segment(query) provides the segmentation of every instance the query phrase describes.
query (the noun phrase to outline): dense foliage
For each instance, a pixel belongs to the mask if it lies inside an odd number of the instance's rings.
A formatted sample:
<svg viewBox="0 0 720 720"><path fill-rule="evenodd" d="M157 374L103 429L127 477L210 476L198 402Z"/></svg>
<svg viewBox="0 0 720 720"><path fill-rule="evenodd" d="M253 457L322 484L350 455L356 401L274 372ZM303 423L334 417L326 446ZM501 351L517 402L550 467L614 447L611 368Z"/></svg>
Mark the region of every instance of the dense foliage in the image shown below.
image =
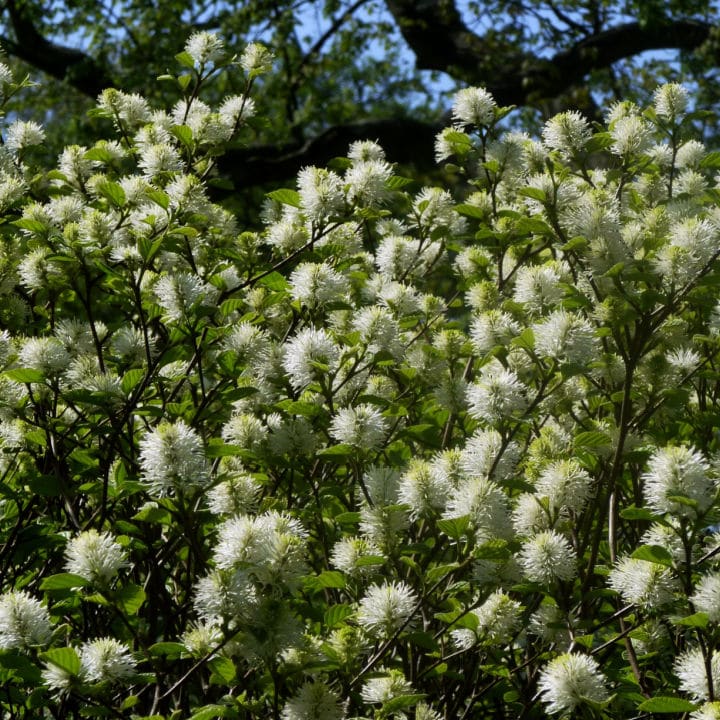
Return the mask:
<svg viewBox="0 0 720 720"><path fill-rule="evenodd" d="M500 129L506 113L484 89L467 88L456 95L452 126L437 136L436 156L452 170L457 195L397 176L376 142L358 142L329 169L305 167L293 188L269 194L263 231L245 231L205 193L224 147L242 133L254 110L252 87L271 59L259 44L232 59L214 34L196 33L179 56L181 101L169 110L154 110L143 97L108 89L93 112L114 131L90 147L68 146L50 171L33 159L45 132L33 122L15 121L4 127L1 160L0 333L0 705L6 717L279 718L286 720L361 718L649 717L653 713L690 713L695 720L720 718L720 571L718 567L718 396L720 211L716 175L720 159L693 137L700 114L681 85L664 85L646 110L626 101L611 106L602 130L570 111L548 121L539 140ZM202 91L226 72L241 76L243 91L207 106ZM21 89L2 65L3 99Z"/></svg>

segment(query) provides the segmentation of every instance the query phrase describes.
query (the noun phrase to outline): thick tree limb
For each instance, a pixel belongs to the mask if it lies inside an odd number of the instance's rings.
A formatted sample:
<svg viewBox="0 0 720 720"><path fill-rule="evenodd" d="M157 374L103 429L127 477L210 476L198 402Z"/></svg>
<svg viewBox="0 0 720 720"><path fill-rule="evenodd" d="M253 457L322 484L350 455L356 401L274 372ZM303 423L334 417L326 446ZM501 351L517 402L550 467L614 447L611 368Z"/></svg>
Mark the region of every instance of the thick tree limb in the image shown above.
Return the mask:
<svg viewBox="0 0 720 720"><path fill-rule="evenodd" d="M90 56L75 48L60 45L50 41L41 35L30 19L22 6L18 6L14 0L9 0L5 3L15 36L14 40L0 35L0 44L7 53L22 60L55 78L66 81L85 95L95 97L104 89L114 85L106 69Z"/></svg>
<svg viewBox="0 0 720 720"><path fill-rule="evenodd" d="M632 57L646 51L664 49L694 50L708 39L713 26L704 22L689 20L659 20L653 24L626 23L589 35L571 47L549 58L540 58L511 44L499 45L500 40L495 35L491 41L473 33L464 23L453 0L385 0L405 39L415 54L417 68L443 71L470 84L480 84L490 91L500 105L526 105L556 97L584 80L591 70L605 68L622 59Z"/></svg>
<svg viewBox="0 0 720 720"><path fill-rule="evenodd" d="M334 157L346 156L350 144L355 141L369 139L377 141L385 150L389 161L404 164L411 164L422 171L435 167L433 149L435 136L443 124L430 124L407 118L361 122L332 127L303 145L291 144L281 146L259 146L242 149L230 150L218 159L218 168L222 176L229 178L237 189L287 180L294 177L301 168L310 165L323 166Z"/></svg>

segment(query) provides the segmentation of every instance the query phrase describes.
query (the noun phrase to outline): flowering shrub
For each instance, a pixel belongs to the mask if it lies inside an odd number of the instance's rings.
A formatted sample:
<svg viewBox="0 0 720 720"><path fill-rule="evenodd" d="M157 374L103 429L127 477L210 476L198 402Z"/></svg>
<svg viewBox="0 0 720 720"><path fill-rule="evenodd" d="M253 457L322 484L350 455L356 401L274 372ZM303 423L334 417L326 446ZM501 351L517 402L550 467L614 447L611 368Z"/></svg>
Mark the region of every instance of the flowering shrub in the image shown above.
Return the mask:
<svg viewBox="0 0 720 720"><path fill-rule="evenodd" d="M541 141L497 128L506 112L482 89L459 92L452 126L438 136L436 151L463 182L461 197L396 176L377 143L358 142L329 169L305 168L293 188L269 193L263 231L246 232L207 195L224 145L240 136L253 110L251 89L272 60L260 45L230 59L216 37L202 33L190 38L175 78L185 98L169 111L152 109L143 98L108 89L95 110L115 132L92 147L67 147L50 172L33 164L33 145L42 143L43 128L20 120L6 127L1 164L0 333L0 704L6 717L263 718L294 720L353 718L648 717L653 713L689 713L695 719L720 718L720 574L717 537L720 198L714 174L720 159L695 140L687 92L677 84L660 87L651 109L618 103L598 131L572 111L548 121ZM247 78L246 93L211 109L201 99L204 84L239 65ZM2 73L4 101L21 86Z"/></svg>

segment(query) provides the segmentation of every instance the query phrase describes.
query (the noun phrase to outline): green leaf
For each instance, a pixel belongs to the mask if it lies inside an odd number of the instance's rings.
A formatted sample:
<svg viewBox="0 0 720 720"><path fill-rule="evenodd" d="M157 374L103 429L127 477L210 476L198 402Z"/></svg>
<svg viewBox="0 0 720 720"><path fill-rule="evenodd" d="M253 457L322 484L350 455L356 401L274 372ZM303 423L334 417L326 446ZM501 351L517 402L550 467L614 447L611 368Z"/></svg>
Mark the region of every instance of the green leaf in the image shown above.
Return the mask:
<svg viewBox="0 0 720 720"><path fill-rule="evenodd" d="M272 200L285 205L288 205L299 208L301 203L300 194L296 191L284 188L267 193L267 197Z"/></svg>
<svg viewBox="0 0 720 720"><path fill-rule="evenodd" d="M383 704L382 709L383 715L387 715L392 714L413 706L424 699L427 696L424 694L409 694L398 696Z"/></svg>
<svg viewBox="0 0 720 720"><path fill-rule="evenodd" d="M178 657L187 652L186 648L183 644L175 642L159 642L152 645L148 650L149 653L154 656L171 657Z"/></svg>
<svg viewBox="0 0 720 720"><path fill-rule="evenodd" d="M124 393L128 395L137 387L144 377L146 371L141 368L135 368L127 371L123 376L121 383L121 387Z"/></svg>
<svg viewBox="0 0 720 720"><path fill-rule="evenodd" d="M142 587L134 583L130 583L118 589L114 594L113 598L118 601L128 615L135 615L146 599L146 594Z"/></svg>
<svg viewBox="0 0 720 720"><path fill-rule="evenodd" d="M175 58L178 63L183 66L191 69L195 67L195 61L191 55L187 51L183 51L175 55Z"/></svg>
<svg viewBox="0 0 720 720"><path fill-rule="evenodd" d="M656 519L656 516L649 510L645 508L637 507L634 504L621 510L619 514L622 519L631 520L637 520L652 521Z"/></svg>
<svg viewBox="0 0 720 720"><path fill-rule="evenodd" d="M697 612L693 614L682 618L673 619L673 624L680 626L691 627L706 628L709 622L709 618L707 614L702 612Z"/></svg>
<svg viewBox="0 0 720 720"><path fill-rule="evenodd" d="M474 205L462 203L454 207L455 211L464 216L474 218L481 219L485 217L487 213L486 211Z"/></svg>
<svg viewBox="0 0 720 720"><path fill-rule="evenodd" d="M354 450L352 446L345 444L339 444L317 451L316 455L332 461L340 462L354 454Z"/></svg>
<svg viewBox="0 0 720 720"><path fill-rule="evenodd" d="M577 447L596 448L610 445L610 439L607 434L599 431L589 431L578 433L574 438L574 445Z"/></svg>
<svg viewBox="0 0 720 720"><path fill-rule="evenodd" d="M68 647L58 648L50 649L44 652L40 653L39 657L43 660L48 662L63 670L72 676L76 676L80 673L81 665L80 659L74 648Z"/></svg>
<svg viewBox="0 0 720 720"><path fill-rule="evenodd" d="M329 629L338 625L354 614L352 609L347 603L331 605L324 614L323 621L324 625Z"/></svg>
<svg viewBox="0 0 720 720"><path fill-rule="evenodd" d="M470 525L470 520L469 516L462 516L462 517L450 519L442 519L437 522L437 526L439 530L454 539L458 539L465 535Z"/></svg>
<svg viewBox="0 0 720 720"><path fill-rule="evenodd" d="M191 128L186 125L173 125L170 130L171 134L177 138L187 149L192 149L193 143L193 134Z"/></svg>
<svg viewBox="0 0 720 720"><path fill-rule="evenodd" d="M39 370L28 368L16 368L4 371L3 375L10 380L15 382L28 384L31 383L41 383L44 379L44 374Z"/></svg>
<svg viewBox="0 0 720 720"><path fill-rule="evenodd" d="M523 187L517 190L518 195L528 197L539 201L544 203L547 199L546 193L539 188L531 187Z"/></svg>
<svg viewBox="0 0 720 720"><path fill-rule="evenodd" d="M226 713L230 709L226 706L218 705L209 705L192 715L188 720L214 720L217 718L222 718L226 717Z"/></svg>
<svg viewBox="0 0 720 720"><path fill-rule="evenodd" d="M229 659L225 657L215 657L207 663L212 672L212 675L210 680L211 684L224 684L231 685L236 679L236 669L234 663Z"/></svg>
<svg viewBox="0 0 720 720"><path fill-rule="evenodd" d="M431 568L425 573L425 580L429 585L443 578L458 568L458 563L452 563Z"/></svg>
<svg viewBox="0 0 720 720"><path fill-rule="evenodd" d="M87 579L79 575L70 573L61 573L52 575L44 579L40 585L40 589L48 591L61 590L65 590L77 588L86 587L91 584Z"/></svg>
<svg viewBox="0 0 720 720"><path fill-rule="evenodd" d="M657 696L647 700L639 705L637 709L642 712L662 714L671 713L683 713L690 712L697 709L698 705L683 699L670 696Z"/></svg>
<svg viewBox="0 0 720 720"><path fill-rule="evenodd" d="M386 183L387 188L391 190L400 190L403 188L416 182L416 181L410 178L395 175L390 177Z"/></svg>
<svg viewBox="0 0 720 720"><path fill-rule="evenodd" d="M338 571L324 571L318 575L306 578L305 583L307 588L316 592L328 588L341 589L346 586L346 581L344 575Z"/></svg>
<svg viewBox="0 0 720 720"><path fill-rule="evenodd" d="M95 184L95 189L99 194L110 202L114 206L119 208L125 205L126 201L124 189L117 183L106 179Z"/></svg>
<svg viewBox="0 0 720 720"><path fill-rule="evenodd" d="M671 566L673 562L672 556L668 550L661 546L657 545L642 545L635 550L630 557L666 566Z"/></svg>

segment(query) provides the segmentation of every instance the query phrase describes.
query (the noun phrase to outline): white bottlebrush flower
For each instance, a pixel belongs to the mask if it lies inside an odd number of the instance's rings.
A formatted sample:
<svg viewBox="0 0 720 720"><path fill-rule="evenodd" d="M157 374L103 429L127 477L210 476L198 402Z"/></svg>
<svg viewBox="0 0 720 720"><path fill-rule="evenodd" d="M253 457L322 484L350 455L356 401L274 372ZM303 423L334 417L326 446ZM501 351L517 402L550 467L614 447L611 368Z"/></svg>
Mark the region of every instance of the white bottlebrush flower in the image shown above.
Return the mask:
<svg viewBox="0 0 720 720"><path fill-rule="evenodd" d="M488 477L501 480L511 475L518 460L519 450L517 444L505 442L499 432L492 430L478 430L469 438L461 452L461 466L464 473L470 477Z"/></svg>
<svg viewBox="0 0 720 720"><path fill-rule="evenodd" d="M346 537L336 542L331 552L330 559L331 565L344 573L351 574L372 572L378 566L370 564L362 564L362 559L368 557L381 556L381 551L371 540L361 537Z"/></svg>
<svg viewBox="0 0 720 720"><path fill-rule="evenodd" d="M344 180L348 187L347 192L348 199L363 207L376 207L382 204L389 195L387 183L392 174L392 168L387 162L378 160L369 160L355 163L345 173Z"/></svg>
<svg viewBox="0 0 720 720"><path fill-rule="evenodd" d="M575 459L552 462L543 469L536 483L535 489L537 494L547 497L551 507L558 509L566 508L574 512L581 511L591 497L592 478L579 464Z"/></svg>
<svg viewBox="0 0 720 720"><path fill-rule="evenodd" d="M476 382L468 386L467 398L469 413L475 419L494 425L512 417L524 409L526 405L525 388L515 373L502 367L499 362L492 362L481 369L480 376Z"/></svg>
<svg viewBox="0 0 720 720"><path fill-rule="evenodd" d="M73 685L84 680L82 673L74 674L63 668L48 661L44 665L41 675L43 684L59 695L66 693L72 689Z"/></svg>
<svg viewBox="0 0 720 720"><path fill-rule="evenodd" d="M159 495L165 495L171 492L204 485L208 477L208 470L202 440L194 429L180 421L174 424L163 423L145 436L140 442L140 464L142 472L142 478L149 486L152 493Z"/></svg>
<svg viewBox="0 0 720 720"><path fill-rule="evenodd" d="M361 518L359 527L362 534L374 545L387 553L393 548L397 547L403 536L403 531L408 527L408 514L402 507L392 506L371 506L363 504L360 511Z"/></svg>
<svg viewBox="0 0 720 720"><path fill-rule="evenodd" d="M497 537L504 538L508 537L512 530L509 521L506 494L493 481L482 478L472 478L460 483L449 499L443 517L447 519L452 519L468 516L478 542L483 542Z"/></svg>
<svg viewBox="0 0 720 720"><path fill-rule="evenodd" d="M567 539L555 531L551 530L539 533L530 538L523 544L518 560L525 576L531 581L545 584L557 580L569 580L575 577L577 572L575 552Z"/></svg>
<svg viewBox="0 0 720 720"><path fill-rule="evenodd" d="M342 408L333 416L329 430L330 435L340 443L344 443L365 451L371 451L380 447L386 437L388 429L387 422L379 410L369 404L360 404L354 407Z"/></svg>
<svg viewBox="0 0 720 720"><path fill-rule="evenodd" d="M239 61L242 68L249 74L256 75L268 72L272 68L273 56L271 52L263 45L259 43L250 43L244 50Z"/></svg>
<svg viewBox="0 0 720 720"><path fill-rule="evenodd" d="M394 582L381 585L372 585L360 601L357 617L357 621L370 635L380 638L387 638L402 627L409 621L417 603L418 597L409 586L401 582Z"/></svg>
<svg viewBox="0 0 720 720"><path fill-rule="evenodd" d="M291 383L295 389L301 390L313 381L326 375L327 371L315 365L318 364L326 366L332 371L339 357L339 348L325 329L305 328L287 342L285 346L285 357L283 361L283 366L290 378Z"/></svg>
<svg viewBox="0 0 720 720"><path fill-rule="evenodd" d="M340 720L345 716L342 707L336 694L320 681L307 682L301 689L299 693L286 702L281 714L282 720Z"/></svg>
<svg viewBox="0 0 720 720"><path fill-rule="evenodd" d="M414 519L432 514L443 509L452 493L452 487L443 476L435 471L430 463L422 459L416 458L410 462L409 466L402 475L398 491L398 501L409 507L410 516Z"/></svg>
<svg viewBox="0 0 720 720"><path fill-rule="evenodd" d="M136 662L132 656L128 647L124 644L112 638L106 637L84 643L81 648L80 657L82 672L89 682L103 682L120 683L134 675Z"/></svg>
<svg viewBox="0 0 720 720"><path fill-rule="evenodd" d="M562 279L557 267L548 264L539 266L522 266L516 274L514 297L515 302L523 303L528 311L535 313L539 313L558 304L564 295L564 291L560 284Z"/></svg>
<svg viewBox="0 0 720 720"><path fill-rule="evenodd" d="M385 153L382 147L376 142L368 140L362 140L351 143L348 150L347 157L351 160L357 163L371 161L382 161L386 159Z"/></svg>
<svg viewBox="0 0 720 720"><path fill-rule="evenodd" d="M34 646L43 646L49 643L52 633L52 627L47 608L23 590L7 592L0 596L0 649L11 649L15 648L24 650Z"/></svg>
<svg viewBox="0 0 720 720"><path fill-rule="evenodd" d="M349 283L346 277L326 263L300 263L290 276L290 293L294 299L310 308L321 307L329 303L346 300L349 287Z"/></svg>
<svg viewBox="0 0 720 720"><path fill-rule="evenodd" d="M385 675L371 679L365 682L361 691L361 696L364 702L371 704L379 704L386 703L396 697L413 693L412 685L406 680L402 672L398 670L391 670Z"/></svg>
<svg viewBox="0 0 720 720"><path fill-rule="evenodd" d="M45 138L45 133L42 127L37 123L33 121L14 121L8 128L6 132L5 145L9 150L16 152L24 149L28 147L42 144Z"/></svg>
<svg viewBox="0 0 720 720"><path fill-rule="evenodd" d="M206 495L207 504L211 512L217 515L233 515L245 513L256 505L261 491L261 485L250 474L240 473L223 481L208 491Z"/></svg>
<svg viewBox="0 0 720 720"><path fill-rule="evenodd" d="M577 364L584 364L596 357L598 345L593 326L581 316L561 309L555 311L541 322L534 324L532 328L535 339L535 350L539 355L549 357L562 362Z"/></svg>
<svg viewBox="0 0 720 720"><path fill-rule="evenodd" d="M609 585L620 594L624 602L636 604L648 610L656 609L671 602L679 586L670 569L660 564L635 558L625 558L620 560L611 571L608 580Z"/></svg>
<svg viewBox="0 0 720 720"><path fill-rule="evenodd" d="M592 657L576 653L566 653L551 660L542 670L538 684L542 702L547 705L547 711L552 714L571 712L578 706L587 701L598 703L605 702L609 697L605 679L597 662Z"/></svg>
<svg viewBox="0 0 720 720"><path fill-rule="evenodd" d="M477 619L477 626L475 630L463 628L451 631L451 635L458 646L467 650L478 642L490 643L495 646L507 644L519 627L520 621L521 606L519 602L513 600L507 595L498 589L490 595L481 606L470 613Z"/></svg>
<svg viewBox="0 0 720 720"><path fill-rule="evenodd" d="M512 513L512 523L516 533L522 536L529 536L551 529L551 515L548 501L543 502L542 498L532 493L523 493L515 498L515 504Z"/></svg>
<svg viewBox="0 0 720 720"><path fill-rule="evenodd" d="M720 572L714 572L703 576L696 586L695 591L689 599L693 604L696 610L707 614L711 622L716 623L720 622Z"/></svg>
<svg viewBox="0 0 720 720"><path fill-rule="evenodd" d="M110 533L98 533L95 529L90 529L79 534L68 542L65 551L65 568L67 572L81 576L87 580L101 587L106 587L110 581L114 578L120 569L128 564L126 554Z"/></svg>
<svg viewBox="0 0 720 720"><path fill-rule="evenodd" d="M720 701L711 702L705 703L699 708L690 714L690 720L720 720Z"/></svg>
<svg viewBox="0 0 720 720"><path fill-rule="evenodd" d="M257 595L253 584L247 574L241 571L216 570L201 578L196 584L193 604L196 614L203 620L211 624L220 624L233 621L246 616L257 605Z"/></svg>
<svg viewBox="0 0 720 720"><path fill-rule="evenodd" d="M57 338L52 337L24 338L18 357L18 363L21 367L34 369L46 373L54 373L65 369L69 363L70 357L64 346Z"/></svg>
<svg viewBox="0 0 720 720"><path fill-rule="evenodd" d="M712 505L717 493L716 481L712 476L709 464L698 450L681 446L670 446L656 450L648 461L648 469L642 477L644 492L647 504L654 512L692 518L704 513ZM674 497L687 497L691 504L679 503Z"/></svg>
<svg viewBox="0 0 720 720"><path fill-rule="evenodd" d="M165 143L158 143L139 147L140 157L137 165L143 170L146 178L151 179L163 173L168 173L180 171L183 166L181 157L178 150L169 144Z"/></svg>
<svg viewBox="0 0 720 720"><path fill-rule="evenodd" d="M676 166L679 168L696 168L702 161L706 154L707 150L704 144L697 140L691 139L681 145L677 151L676 158Z"/></svg>
<svg viewBox="0 0 720 720"><path fill-rule="evenodd" d="M323 222L340 211L344 203L343 181L335 172L321 168L311 166L302 169L299 173L297 181L301 207L308 219L312 221Z"/></svg>
<svg viewBox="0 0 720 720"><path fill-rule="evenodd" d="M583 151L592 134L588 121L578 111L568 111L559 114L547 121L544 127L542 135L544 143L550 148L557 150L566 155L571 157Z"/></svg>
<svg viewBox="0 0 720 720"><path fill-rule="evenodd" d="M363 307L355 313L353 321L353 329L360 334L360 341L366 345L368 352L372 353L385 352L389 353L396 357L400 357L404 350L399 340L400 330L397 322L387 308L380 306Z"/></svg>
<svg viewBox="0 0 720 720"><path fill-rule="evenodd" d="M695 702L706 701L710 698L704 652L699 648L691 648L677 657L673 666L674 673L680 679L680 689L690 695ZM710 663L713 682L713 696L717 698L720 694L720 651L711 651Z"/></svg>
<svg viewBox="0 0 720 720"><path fill-rule="evenodd" d="M687 109L689 101L689 94L686 88L679 84L675 83L669 83L661 86L655 91L654 98L654 106L656 114L661 118L673 122L679 120L684 114Z"/></svg>
<svg viewBox="0 0 720 720"><path fill-rule="evenodd" d="M185 51L190 55L197 65L201 65L218 60L223 55L223 42L216 34L204 31L200 31L192 34L185 44Z"/></svg>
<svg viewBox="0 0 720 720"><path fill-rule="evenodd" d="M654 265L656 270L666 284L675 288L681 288L698 274L712 258L717 246L718 228L708 220L692 217L676 223L671 227L669 235L669 242L661 247L654 260Z"/></svg>
<svg viewBox="0 0 720 720"><path fill-rule="evenodd" d="M203 282L201 278L191 273L177 273L170 275L164 275L158 279L153 288L158 301L165 311L165 316L168 320L176 322L187 319L191 316L192 310L201 305L212 305L217 297L217 289L207 283Z"/></svg>
<svg viewBox="0 0 720 720"><path fill-rule="evenodd" d="M470 331L470 338L474 351L481 357L498 345L507 346L520 332L520 325L506 312L497 310L488 310L477 317L473 320Z"/></svg>
<svg viewBox="0 0 720 720"><path fill-rule="evenodd" d="M456 93L453 106L453 120L465 125L486 126L492 124L495 118L496 103L492 95L482 88L477 87L463 88Z"/></svg>
<svg viewBox="0 0 720 720"><path fill-rule="evenodd" d="M651 142L650 129L647 123L641 116L632 114L618 119L611 124L610 132L613 142L610 149L613 153L622 157L632 156L644 152L649 146Z"/></svg>

